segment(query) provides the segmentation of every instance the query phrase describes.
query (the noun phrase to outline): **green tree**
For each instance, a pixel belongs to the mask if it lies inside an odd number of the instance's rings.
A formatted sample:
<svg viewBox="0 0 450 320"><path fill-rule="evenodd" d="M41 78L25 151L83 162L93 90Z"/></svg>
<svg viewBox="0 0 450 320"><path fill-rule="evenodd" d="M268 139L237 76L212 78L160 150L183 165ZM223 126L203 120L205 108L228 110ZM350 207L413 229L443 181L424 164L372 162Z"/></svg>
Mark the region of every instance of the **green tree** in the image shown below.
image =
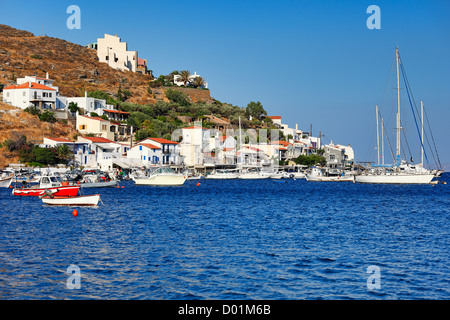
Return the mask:
<svg viewBox="0 0 450 320"><path fill-rule="evenodd" d="M247 118L250 118L250 116L259 120L263 120L266 115L267 117L267 112L259 101L257 102L253 102L253 101L249 103L246 108L245 114Z"/></svg>
<svg viewBox="0 0 450 320"><path fill-rule="evenodd" d="M196 77L192 80L191 85L195 88L200 88L204 87L206 83L204 79L203 78L199 76L200 77Z"/></svg>
<svg viewBox="0 0 450 320"><path fill-rule="evenodd" d="M48 111L44 111L44 112L38 115L40 121L53 123L57 121L56 116L55 118L55 113L53 112Z"/></svg>
<svg viewBox="0 0 450 320"><path fill-rule="evenodd" d="M188 70L184 70L179 73L179 81L183 82L186 87L190 82L192 80L190 79L191 75L191 72Z"/></svg>
<svg viewBox="0 0 450 320"><path fill-rule="evenodd" d="M70 102L68 106L68 110L73 114L74 114L81 109L79 108L77 103L73 102Z"/></svg>
<svg viewBox="0 0 450 320"><path fill-rule="evenodd" d="M322 156L314 154L310 155L301 155L295 159L294 160L296 164L304 165L309 166L313 166L318 164L322 166L326 165L326 159Z"/></svg>
<svg viewBox="0 0 450 320"><path fill-rule="evenodd" d="M66 163L72 156L72 152L68 147L67 145L63 144L58 146L55 148L56 153L55 155L57 159L58 159L60 163Z"/></svg>
<svg viewBox="0 0 450 320"><path fill-rule="evenodd" d="M177 90L171 89L167 89L165 92L167 98L171 101L177 103L182 106L186 106L190 104L190 103L186 95L182 92Z"/></svg>

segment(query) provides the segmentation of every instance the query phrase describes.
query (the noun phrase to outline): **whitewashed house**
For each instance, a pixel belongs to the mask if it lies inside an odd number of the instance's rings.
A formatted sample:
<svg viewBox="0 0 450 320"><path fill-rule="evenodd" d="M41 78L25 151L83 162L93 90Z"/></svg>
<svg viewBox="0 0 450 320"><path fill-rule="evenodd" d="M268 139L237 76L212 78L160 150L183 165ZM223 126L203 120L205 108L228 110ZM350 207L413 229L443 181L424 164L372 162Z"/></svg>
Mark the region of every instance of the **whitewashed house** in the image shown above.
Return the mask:
<svg viewBox="0 0 450 320"><path fill-rule="evenodd" d="M148 143L155 146L160 148L161 152L161 156L159 159L159 164L166 165L181 165L181 159L180 152L179 143L169 140L161 138L151 138L149 137L139 142L138 144L143 144Z"/></svg>
<svg viewBox="0 0 450 320"><path fill-rule="evenodd" d="M126 147L124 145L102 137L94 137L80 136L78 138L78 142L87 143L89 147L89 153L94 156L92 157L94 161L87 166L94 168L97 168L104 171L113 171L114 165L126 158L124 151Z"/></svg>
<svg viewBox="0 0 450 320"><path fill-rule="evenodd" d="M127 44L126 42L122 42L120 37L116 35L113 36L105 33L104 38L98 38L97 43L97 54L100 62L107 63L111 67L123 71L129 71L136 72L138 68L138 51L128 51Z"/></svg>
<svg viewBox="0 0 450 320"><path fill-rule="evenodd" d="M184 86L185 84L184 82L180 80L181 76L179 75L174 75L174 84L178 86ZM194 81L195 78L201 77L199 74L198 76L196 72L194 72L194 74L189 77L189 81L191 82ZM204 88L208 88L208 82L205 81L203 87Z"/></svg>
<svg viewBox="0 0 450 320"><path fill-rule="evenodd" d="M147 168L156 165L162 164L161 161L163 157L162 148L150 143L142 142L135 145L128 150L127 155L128 159L138 160L141 164Z"/></svg>

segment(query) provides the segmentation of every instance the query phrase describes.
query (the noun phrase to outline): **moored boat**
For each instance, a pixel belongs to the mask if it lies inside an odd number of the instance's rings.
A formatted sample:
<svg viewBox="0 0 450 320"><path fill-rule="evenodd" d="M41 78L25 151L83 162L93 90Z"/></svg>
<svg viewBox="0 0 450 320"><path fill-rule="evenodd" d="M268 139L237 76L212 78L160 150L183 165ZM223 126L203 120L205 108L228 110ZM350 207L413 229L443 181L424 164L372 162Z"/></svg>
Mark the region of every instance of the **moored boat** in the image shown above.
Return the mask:
<svg viewBox="0 0 450 320"><path fill-rule="evenodd" d="M145 175L141 176L142 175L133 177L133 181L134 181L136 185L163 186L181 186L185 183L186 179L187 179L185 175L176 173L169 167L156 167L148 171Z"/></svg>
<svg viewBox="0 0 450 320"><path fill-rule="evenodd" d="M80 187L75 185L63 185L56 177L52 176L42 176L38 187L33 187L13 188L12 194L16 196L44 196L46 192L51 192L55 196L76 196L78 193Z"/></svg>
<svg viewBox="0 0 450 320"><path fill-rule="evenodd" d="M43 203L48 205L67 206L97 206L100 199L99 193L94 195L80 196L58 196L54 195L41 197Z"/></svg>

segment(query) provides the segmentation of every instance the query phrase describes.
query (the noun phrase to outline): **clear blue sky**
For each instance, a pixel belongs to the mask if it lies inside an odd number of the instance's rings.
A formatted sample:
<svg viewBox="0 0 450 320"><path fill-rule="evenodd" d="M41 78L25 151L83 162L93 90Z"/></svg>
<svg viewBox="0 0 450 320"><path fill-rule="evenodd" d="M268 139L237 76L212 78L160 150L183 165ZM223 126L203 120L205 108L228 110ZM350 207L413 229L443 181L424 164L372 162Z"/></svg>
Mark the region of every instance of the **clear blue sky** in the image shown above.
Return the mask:
<svg viewBox="0 0 450 320"><path fill-rule="evenodd" d="M207 79L213 98L244 107L251 101L260 101L270 115L281 115L284 123L294 126L297 122L300 128L307 131L312 123L315 136L322 130L326 142L350 144L354 147L357 161L374 161L375 117L375 105L379 104L385 118L390 117L395 96L394 82L388 82L395 46L399 48L416 101L424 100L441 160L450 169L449 121L450 117L450 0L420 1L246 1L177 1L76 1L38 1L4 2L0 4L0 23L27 30L39 36L43 28L44 34L84 45L95 41L105 33L117 34L129 44L129 50L137 50L140 57L148 59L149 66L156 76L183 69L195 71ZM70 30L66 28L67 6L75 4L81 8L81 30ZM381 8L381 30L370 30L366 27L367 7L374 4ZM388 134L393 134L393 121L389 121ZM417 134L413 126L408 132Z"/></svg>

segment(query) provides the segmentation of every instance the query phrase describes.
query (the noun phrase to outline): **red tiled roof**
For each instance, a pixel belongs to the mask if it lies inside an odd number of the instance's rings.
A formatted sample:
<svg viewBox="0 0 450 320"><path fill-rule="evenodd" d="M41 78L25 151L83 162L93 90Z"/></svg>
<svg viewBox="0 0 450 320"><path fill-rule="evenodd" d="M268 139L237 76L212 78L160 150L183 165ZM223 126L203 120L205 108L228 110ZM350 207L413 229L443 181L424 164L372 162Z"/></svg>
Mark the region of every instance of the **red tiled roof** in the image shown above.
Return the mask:
<svg viewBox="0 0 450 320"><path fill-rule="evenodd" d="M173 141L161 138L147 138L143 140L149 139L162 144L178 144L178 143Z"/></svg>
<svg viewBox="0 0 450 320"><path fill-rule="evenodd" d="M73 141L70 140L65 138L47 138L47 139L59 142L68 142L72 143Z"/></svg>
<svg viewBox="0 0 450 320"><path fill-rule="evenodd" d="M233 151L236 149L234 148L224 148L223 151Z"/></svg>
<svg viewBox="0 0 450 320"><path fill-rule="evenodd" d="M82 115L84 116L80 116L83 117L94 120L103 121L108 121L109 123L109 120L106 120L100 117L93 117Z"/></svg>
<svg viewBox="0 0 450 320"><path fill-rule="evenodd" d="M31 87L32 89L41 90L47 90L56 91L56 90L47 86L33 82L31 82ZM2 90L19 89L25 89L30 88L30 82L27 82L20 85L12 85L5 88Z"/></svg>
<svg viewBox="0 0 450 320"><path fill-rule="evenodd" d="M83 136L82 138L89 140L92 142L97 143L115 143L114 141L101 137L89 137Z"/></svg>
<svg viewBox="0 0 450 320"><path fill-rule="evenodd" d="M144 146L150 149L161 149L161 148L151 144L145 143L141 143L143 144L139 144L132 147L134 148L138 146Z"/></svg>
<svg viewBox="0 0 450 320"><path fill-rule="evenodd" d="M102 110L105 112L116 113L123 114L127 114L129 115L130 113L122 111L116 110L111 110L106 109Z"/></svg>
<svg viewBox="0 0 450 320"><path fill-rule="evenodd" d="M281 121L281 116L268 116L268 118L273 119L280 119Z"/></svg>
<svg viewBox="0 0 450 320"><path fill-rule="evenodd" d="M286 147L287 146L291 144L292 143L290 143L286 141L275 141L271 144L280 145L282 145Z"/></svg>
<svg viewBox="0 0 450 320"><path fill-rule="evenodd" d="M186 127L181 129L195 129L210 130L207 128L199 127L195 126L191 126L193 127Z"/></svg>

